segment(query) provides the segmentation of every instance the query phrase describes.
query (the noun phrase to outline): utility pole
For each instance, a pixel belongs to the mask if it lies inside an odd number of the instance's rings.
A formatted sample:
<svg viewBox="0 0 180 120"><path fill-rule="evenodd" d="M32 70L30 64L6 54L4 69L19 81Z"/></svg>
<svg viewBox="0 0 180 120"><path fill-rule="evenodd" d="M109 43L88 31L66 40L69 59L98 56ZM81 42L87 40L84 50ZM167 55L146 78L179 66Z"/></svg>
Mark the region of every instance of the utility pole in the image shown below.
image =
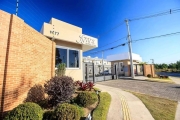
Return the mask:
<svg viewBox="0 0 180 120"><path fill-rule="evenodd" d="M103 61L104 51L102 51L102 64L103 66Z"/></svg>
<svg viewBox="0 0 180 120"><path fill-rule="evenodd" d="M134 70L133 66L132 53L131 40L130 31L128 21L128 19L125 20L126 23L128 35L128 41L129 51L130 57L131 71L131 76L134 80Z"/></svg>
<svg viewBox="0 0 180 120"><path fill-rule="evenodd" d="M18 13L18 8L19 0L17 0L16 7L16 17Z"/></svg>

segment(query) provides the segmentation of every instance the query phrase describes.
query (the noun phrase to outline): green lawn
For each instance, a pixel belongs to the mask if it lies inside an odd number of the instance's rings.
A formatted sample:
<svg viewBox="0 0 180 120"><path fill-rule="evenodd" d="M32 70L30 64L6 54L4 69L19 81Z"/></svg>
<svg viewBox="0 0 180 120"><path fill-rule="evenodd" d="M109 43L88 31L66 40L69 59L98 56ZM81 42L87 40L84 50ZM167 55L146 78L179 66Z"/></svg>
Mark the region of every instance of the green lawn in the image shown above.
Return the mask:
<svg viewBox="0 0 180 120"><path fill-rule="evenodd" d="M175 101L170 100L156 97L151 96L143 94L131 92L132 93L136 96L143 102L154 118L156 120L173 120L175 119L175 115L177 106L178 103Z"/></svg>
<svg viewBox="0 0 180 120"><path fill-rule="evenodd" d="M146 80L158 82L162 82L175 83L169 78L162 78L164 79L156 78L150 78L146 79Z"/></svg>
<svg viewBox="0 0 180 120"><path fill-rule="evenodd" d="M95 110L94 109L93 116L93 120L106 120L107 119L107 115L109 108L111 100L111 98L110 94L106 92L102 92L101 94L100 92L100 100L99 104Z"/></svg>

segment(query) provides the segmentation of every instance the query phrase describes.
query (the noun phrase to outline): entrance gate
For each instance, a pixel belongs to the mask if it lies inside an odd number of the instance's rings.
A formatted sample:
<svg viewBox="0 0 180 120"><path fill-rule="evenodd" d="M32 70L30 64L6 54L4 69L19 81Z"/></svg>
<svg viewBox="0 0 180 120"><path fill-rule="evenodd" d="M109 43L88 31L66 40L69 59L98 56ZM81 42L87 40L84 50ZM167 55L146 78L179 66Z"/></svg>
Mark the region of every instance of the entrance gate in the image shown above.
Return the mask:
<svg viewBox="0 0 180 120"><path fill-rule="evenodd" d="M117 78L117 72L114 73L116 74L112 74L112 71L117 71L117 66L105 65L96 65L93 63L83 63L83 81L86 82L94 82L92 83L103 81L115 79Z"/></svg>

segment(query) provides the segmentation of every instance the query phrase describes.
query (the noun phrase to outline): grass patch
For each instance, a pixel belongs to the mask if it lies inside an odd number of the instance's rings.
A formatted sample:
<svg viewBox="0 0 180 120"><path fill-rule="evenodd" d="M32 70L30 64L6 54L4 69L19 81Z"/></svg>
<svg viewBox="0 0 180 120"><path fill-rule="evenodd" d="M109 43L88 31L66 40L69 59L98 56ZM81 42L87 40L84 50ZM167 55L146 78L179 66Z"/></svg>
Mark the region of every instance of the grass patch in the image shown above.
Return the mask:
<svg viewBox="0 0 180 120"><path fill-rule="evenodd" d="M94 109L93 116L93 120L106 120L107 119L107 115L109 108L111 100L111 98L110 94L106 92L102 92L101 94L100 92L100 100L99 104L95 110Z"/></svg>
<svg viewBox="0 0 180 120"><path fill-rule="evenodd" d="M101 91L101 89L94 87L92 88L96 91Z"/></svg>
<svg viewBox="0 0 180 120"><path fill-rule="evenodd" d="M162 78L164 79L156 78L149 78L145 80L147 80L157 82L161 82L174 83L170 78Z"/></svg>
<svg viewBox="0 0 180 120"><path fill-rule="evenodd" d="M143 94L132 92L130 93L132 93L140 99L145 105L150 112L152 116L153 116L155 120L173 120L175 119L175 115L177 106L177 102L175 101L170 100L156 97L151 96Z"/></svg>

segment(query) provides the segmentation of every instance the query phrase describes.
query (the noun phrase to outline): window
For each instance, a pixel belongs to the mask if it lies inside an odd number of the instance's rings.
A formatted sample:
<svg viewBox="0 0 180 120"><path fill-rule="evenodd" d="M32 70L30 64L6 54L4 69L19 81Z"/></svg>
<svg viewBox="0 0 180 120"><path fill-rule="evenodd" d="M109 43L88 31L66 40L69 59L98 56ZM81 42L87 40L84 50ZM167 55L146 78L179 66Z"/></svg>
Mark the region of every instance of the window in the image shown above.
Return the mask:
<svg viewBox="0 0 180 120"><path fill-rule="evenodd" d="M66 68L77 68L81 67L79 65L79 50L74 50L69 48L65 48L57 46L56 51L56 62L55 64L57 68L57 65L61 63L65 63L66 64Z"/></svg>
<svg viewBox="0 0 180 120"><path fill-rule="evenodd" d="M72 68L79 68L79 51L75 50L69 50L69 67Z"/></svg>
<svg viewBox="0 0 180 120"><path fill-rule="evenodd" d="M56 63L55 64L57 68L57 65L61 63L65 63L67 68L67 49L57 48L56 49Z"/></svg>

